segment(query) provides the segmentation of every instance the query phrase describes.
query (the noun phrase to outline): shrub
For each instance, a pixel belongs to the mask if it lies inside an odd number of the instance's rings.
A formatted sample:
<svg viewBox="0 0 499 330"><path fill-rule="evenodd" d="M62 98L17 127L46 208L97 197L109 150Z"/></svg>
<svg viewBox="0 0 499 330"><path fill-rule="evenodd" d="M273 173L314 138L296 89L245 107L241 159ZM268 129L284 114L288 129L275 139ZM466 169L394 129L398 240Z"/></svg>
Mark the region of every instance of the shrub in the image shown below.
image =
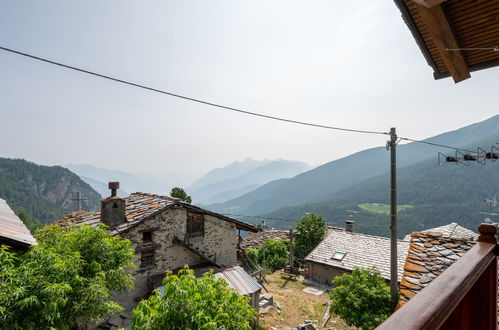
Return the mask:
<svg viewBox="0 0 499 330"><path fill-rule="evenodd" d="M374 267L367 269L359 268L355 268L351 275L347 274L334 278L332 282L335 287L330 293L331 305L331 312L341 317L349 325L353 325L365 329L373 329L384 321L391 313L390 302L391 304L390 288L384 281L379 271Z"/></svg>
<svg viewBox="0 0 499 330"><path fill-rule="evenodd" d="M139 330L158 329L182 330L189 329L251 329L250 322L254 320L256 314L250 305L248 298L240 295L223 280L216 278L212 272L204 274L200 280L194 276L194 272L186 267L176 276L169 272L163 281L164 289L164 295L157 289L149 299L143 301L134 309L132 327Z"/></svg>

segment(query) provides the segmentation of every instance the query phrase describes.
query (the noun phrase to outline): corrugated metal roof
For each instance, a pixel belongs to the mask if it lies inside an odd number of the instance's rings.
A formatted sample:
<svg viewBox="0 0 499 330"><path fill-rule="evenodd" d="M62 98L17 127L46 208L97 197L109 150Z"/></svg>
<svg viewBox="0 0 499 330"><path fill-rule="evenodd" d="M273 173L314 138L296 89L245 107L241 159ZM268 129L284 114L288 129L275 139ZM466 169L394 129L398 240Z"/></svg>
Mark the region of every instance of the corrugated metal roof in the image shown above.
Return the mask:
<svg viewBox="0 0 499 330"><path fill-rule="evenodd" d="M249 295L261 290L260 284L240 266L237 266L225 269L214 274L216 277L224 280L241 295ZM164 295L164 285L157 288L160 292L161 295Z"/></svg>
<svg viewBox="0 0 499 330"><path fill-rule="evenodd" d="M33 237L28 229L24 224L20 218L15 214L9 206L6 201L0 198L0 240L9 240L17 242L21 245L25 245L27 246L36 244L36 241Z"/></svg>
<svg viewBox="0 0 499 330"><path fill-rule="evenodd" d="M220 272L215 273L215 277L224 279L230 286L238 291L242 295L249 295L258 291L262 289L259 283L242 268L239 266L234 267L226 269Z"/></svg>

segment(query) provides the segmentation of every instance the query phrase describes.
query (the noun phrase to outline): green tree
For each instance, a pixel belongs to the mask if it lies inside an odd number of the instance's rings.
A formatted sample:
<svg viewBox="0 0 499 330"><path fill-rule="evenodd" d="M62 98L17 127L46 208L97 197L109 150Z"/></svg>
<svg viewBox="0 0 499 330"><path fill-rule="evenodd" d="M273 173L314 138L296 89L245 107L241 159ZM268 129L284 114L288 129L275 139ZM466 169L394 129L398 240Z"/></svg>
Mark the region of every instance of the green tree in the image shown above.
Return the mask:
<svg viewBox="0 0 499 330"><path fill-rule="evenodd" d="M295 236L296 240L296 245L295 254L297 258L303 259L323 240L327 232L327 228L325 220L320 216L314 213L310 213L312 214L307 214L297 223Z"/></svg>
<svg viewBox="0 0 499 330"><path fill-rule="evenodd" d="M191 196L188 196L184 189L179 187L173 187L170 193L171 198L172 197L178 198L181 200L190 204L192 201Z"/></svg>
<svg viewBox="0 0 499 330"><path fill-rule="evenodd" d="M267 240L264 244L259 247L258 252L259 264L262 265L273 272L280 269L284 268L288 262L289 248L289 241L281 239L275 239L271 240Z"/></svg>
<svg viewBox="0 0 499 330"><path fill-rule="evenodd" d="M251 329L250 323L257 316L249 303L248 298L240 295L226 283L223 279L219 279L211 272L205 274L199 279L194 276L194 272L186 267L177 276L168 271L163 283L164 287L163 295L157 289L149 299L140 302L133 312L132 328L140 330L159 329L183 330L194 329Z"/></svg>
<svg viewBox="0 0 499 330"><path fill-rule="evenodd" d="M32 247L24 254L11 253L5 246L0 249L0 324L8 324L11 329L71 329L80 321L88 320L97 321L102 320L106 315L119 313L124 309L111 299L111 291L120 292L133 287L134 279L129 272L133 265L134 250L130 248L131 242L118 237L112 237L109 231L102 227L93 228L88 226L74 227L46 226L37 232L36 237L38 245Z"/></svg>
<svg viewBox="0 0 499 330"><path fill-rule="evenodd" d="M375 267L366 269L360 268L355 268L351 275L347 274L334 278L332 282L335 287L330 293L331 305L330 309L332 313L340 316L349 325L353 325L365 329L373 329L384 321L391 313L390 303L391 299L389 286L385 282L380 273Z"/></svg>

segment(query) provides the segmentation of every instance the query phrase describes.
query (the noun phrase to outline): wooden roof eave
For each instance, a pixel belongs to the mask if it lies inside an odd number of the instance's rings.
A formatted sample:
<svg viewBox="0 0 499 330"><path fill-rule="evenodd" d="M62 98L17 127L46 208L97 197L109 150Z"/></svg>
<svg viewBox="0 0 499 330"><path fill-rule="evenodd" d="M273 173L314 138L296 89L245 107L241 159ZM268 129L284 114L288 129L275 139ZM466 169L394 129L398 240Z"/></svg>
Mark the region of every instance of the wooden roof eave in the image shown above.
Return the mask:
<svg viewBox="0 0 499 330"><path fill-rule="evenodd" d="M394 0L402 14L403 18L421 50L428 63L434 69L434 78L438 79L451 76L456 83L471 77L470 72L462 53L458 50L450 51L447 49L456 49L460 48L449 23L446 16L440 0L413 0L417 5L418 11L435 45L447 68L448 72L440 72L430 52L420 31L406 5L404 0Z"/></svg>

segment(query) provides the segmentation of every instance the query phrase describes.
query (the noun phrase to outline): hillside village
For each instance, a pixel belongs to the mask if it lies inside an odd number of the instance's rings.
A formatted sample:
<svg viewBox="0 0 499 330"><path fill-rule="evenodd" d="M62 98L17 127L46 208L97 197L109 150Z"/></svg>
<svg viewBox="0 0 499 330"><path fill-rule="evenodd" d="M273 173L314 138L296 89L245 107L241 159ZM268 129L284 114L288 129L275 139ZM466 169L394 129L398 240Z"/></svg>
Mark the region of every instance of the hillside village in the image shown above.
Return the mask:
<svg viewBox="0 0 499 330"><path fill-rule="evenodd" d="M63 6L20 3L0 4L0 61L2 89L0 167L0 329L198 330L431 329L497 329L499 325L499 216L497 198L499 183L499 117L497 103L499 52L499 3L492 1L434 0L394 0L376 3L290 3L279 0L275 3L174 3L68 3Z"/></svg>

